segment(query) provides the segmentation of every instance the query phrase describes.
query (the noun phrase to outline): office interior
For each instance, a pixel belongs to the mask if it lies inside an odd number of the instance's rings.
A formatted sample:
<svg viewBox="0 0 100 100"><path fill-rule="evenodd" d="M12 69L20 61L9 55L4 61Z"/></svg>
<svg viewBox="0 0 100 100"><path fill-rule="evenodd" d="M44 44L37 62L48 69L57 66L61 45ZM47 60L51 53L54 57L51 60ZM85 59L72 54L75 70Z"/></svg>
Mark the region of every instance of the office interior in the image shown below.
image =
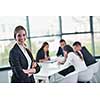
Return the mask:
<svg viewBox="0 0 100 100"><path fill-rule="evenodd" d="M68 44L72 46L72 44L76 41L80 41L84 47L85 46L86 46L90 53L95 57L98 62L100 61L100 16L1 16L0 19L0 83L10 83L9 78L9 72L11 69L10 65L9 64L9 52L10 50L13 46L15 42L13 33L14 29L16 26L21 25L25 27L27 31L27 42L26 40L27 46L31 51L34 57L35 58L38 50L41 46L43 42L47 41L48 42L50 46L49 48L50 52L50 57L55 56L59 46L59 43L60 39L64 39L66 42ZM98 68L98 70L95 74L91 79L91 83L99 83L100 81L100 68ZM100 67L100 62L99 65ZM57 83L56 81L55 83Z"/></svg>

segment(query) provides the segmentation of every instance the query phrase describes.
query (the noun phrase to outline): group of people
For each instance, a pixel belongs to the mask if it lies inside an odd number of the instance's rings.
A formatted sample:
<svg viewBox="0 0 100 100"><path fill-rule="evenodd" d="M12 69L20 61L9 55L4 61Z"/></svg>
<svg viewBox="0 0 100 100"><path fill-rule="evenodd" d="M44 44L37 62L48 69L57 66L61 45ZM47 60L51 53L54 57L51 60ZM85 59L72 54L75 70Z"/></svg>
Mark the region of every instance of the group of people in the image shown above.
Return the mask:
<svg viewBox="0 0 100 100"><path fill-rule="evenodd" d="M49 50L49 46L48 42L44 42L41 47L38 51L36 55L36 61L33 57L31 51L27 48L26 47L25 41L26 39L26 31L24 27L22 26L17 26L14 31L14 37L16 41L16 43L12 49L10 51L9 58L9 62L11 66L13 73L11 81L13 83L34 83L35 81L33 74L38 73L40 70L40 66L39 68L38 62L44 62L50 60ZM60 42L60 46L56 55L57 57L62 56L66 59L62 62L59 61L58 64L63 64L72 63L70 64L74 66L69 66L70 70L70 72L74 70L78 70L82 67L86 68L88 66L96 62L95 58L92 56L86 48L87 47L82 47L80 42L78 41L74 42L73 44L73 48L69 45L65 43L67 42L63 39L61 39ZM68 69L66 69L60 72L58 73L65 76L68 72L67 73Z"/></svg>

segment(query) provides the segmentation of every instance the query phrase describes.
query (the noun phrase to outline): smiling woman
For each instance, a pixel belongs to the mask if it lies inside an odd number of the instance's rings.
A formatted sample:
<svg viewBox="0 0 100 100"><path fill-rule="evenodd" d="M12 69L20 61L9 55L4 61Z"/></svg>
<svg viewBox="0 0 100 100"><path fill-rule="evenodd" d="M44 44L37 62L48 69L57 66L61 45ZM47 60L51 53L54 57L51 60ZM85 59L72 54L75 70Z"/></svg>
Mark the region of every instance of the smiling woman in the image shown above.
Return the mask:
<svg viewBox="0 0 100 100"><path fill-rule="evenodd" d="M13 47L10 51L9 56L9 62L13 73L11 81L13 83L34 83L35 81L33 75L33 74L38 72L40 71L40 67L39 66L35 61L33 58L31 51L27 48L26 47L25 43L26 39L26 33L27 35L26 30L23 26L17 26L14 31L14 37L16 41L15 45Z"/></svg>

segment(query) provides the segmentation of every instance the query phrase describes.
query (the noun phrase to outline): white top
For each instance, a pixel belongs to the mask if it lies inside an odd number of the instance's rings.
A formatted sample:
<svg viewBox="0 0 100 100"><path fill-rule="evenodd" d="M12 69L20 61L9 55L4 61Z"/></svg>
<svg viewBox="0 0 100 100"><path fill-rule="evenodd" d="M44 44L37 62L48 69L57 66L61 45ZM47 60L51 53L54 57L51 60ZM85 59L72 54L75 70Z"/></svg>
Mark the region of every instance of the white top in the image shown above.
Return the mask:
<svg viewBox="0 0 100 100"><path fill-rule="evenodd" d="M75 70L80 71L78 72L83 71L87 69L87 67L85 63L84 60L81 60L78 55L77 56L74 52L70 52L69 54L68 52L68 56L64 65L66 65L70 64L74 66L75 68Z"/></svg>
<svg viewBox="0 0 100 100"><path fill-rule="evenodd" d="M22 47L24 46L18 44L19 47L25 56L28 62L28 69L30 69L32 61L30 57L25 48L26 47Z"/></svg>

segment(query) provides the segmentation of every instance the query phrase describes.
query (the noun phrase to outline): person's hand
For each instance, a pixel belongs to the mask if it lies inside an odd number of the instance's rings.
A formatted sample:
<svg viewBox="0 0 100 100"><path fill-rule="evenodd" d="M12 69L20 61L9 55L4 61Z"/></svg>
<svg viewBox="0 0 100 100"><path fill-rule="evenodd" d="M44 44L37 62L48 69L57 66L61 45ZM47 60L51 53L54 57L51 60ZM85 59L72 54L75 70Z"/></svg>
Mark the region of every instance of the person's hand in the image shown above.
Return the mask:
<svg viewBox="0 0 100 100"><path fill-rule="evenodd" d="M32 68L35 68L37 65L37 63L35 62L32 63Z"/></svg>
<svg viewBox="0 0 100 100"><path fill-rule="evenodd" d="M45 61L48 61L50 59L47 57L46 56Z"/></svg>
<svg viewBox="0 0 100 100"><path fill-rule="evenodd" d="M36 69L34 68L30 68L32 69L28 69L28 73L30 74L34 74L36 71Z"/></svg>
<svg viewBox="0 0 100 100"><path fill-rule="evenodd" d="M58 61L58 65L62 64L62 62Z"/></svg>
<svg viewBox="0 0 100 100"><path fill-rule="evenodd" d="M23 71L26 75L27 73L29 77L36 72L36 69L34 68L30 68L32 69L26 69L28 70L23 69Z"/></svg>
<svg viewBox="0 0 100 100"><path fill-rule="evenodd" d="M65 63L65 59L64 61L57 61L58 63L58 65L63 64Z"/></svg>
<svg viewBox="0 0 100 100"><path fill-rule="evenodd" d="M28 71L28 70L23 69L23 72L26 74L30 73Z"/></svg>

